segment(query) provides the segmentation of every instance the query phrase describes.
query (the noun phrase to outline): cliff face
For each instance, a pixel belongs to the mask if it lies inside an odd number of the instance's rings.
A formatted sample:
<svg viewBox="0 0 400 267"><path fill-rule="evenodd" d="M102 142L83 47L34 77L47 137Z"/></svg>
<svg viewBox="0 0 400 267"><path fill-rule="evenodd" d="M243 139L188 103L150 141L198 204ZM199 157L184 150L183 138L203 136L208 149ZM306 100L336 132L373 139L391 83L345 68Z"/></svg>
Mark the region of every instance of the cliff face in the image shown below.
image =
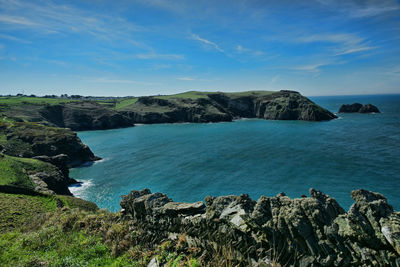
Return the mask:
<svg viewBox="0 0 400 267"><path fill-rule="evenodd" d="M382 195L364 190L356 190L351 193L355 202L347 213L339 205L336 200L314 189L310 189L311 198L291 199L283 194L271 198L262 196L257 202L245 195L237 196L209 197L205 198L206 206L203 202L191 203L175 203L165 195L160 193L153 194L146 189L141 191L133 191L128 195L122 197L121 205L127 218L131 219L136 227L147 234L142 237L144 243L160 242L183 235L191 251L199 249L203 258L212 258L216 248L222 247L230 251L228 257L239 263L245 262L254 266L264 266L261 264L278 262L285 265L304 266L398 266L400 262L400 213L394 211Z"/></svg>
<svg viewBox="0 0 400 267"><path fill-rule="evenodd" d="M5 140L0 143L2 147L3 153L13 156L28 158L39 156L43 156L52 157L63 154L67 157L61 160L54 159L52 163L59 162L59 166L65 164L69 167L73 167L78 166L88 161L92 161L100 159L94 155L90 148L82 143L77 134L68 129L62 128L47 127L36 123L19 122L11 124L4 124L0 125L0 135L3 135ZM50 158L46 161L50 162Z"/></svg>
<svg viewBox="0 0 400 267"><path fill-rule="evenodd" d="M291 91L269 92L259 91L236 93L219 93L189 92L178 95L139 97L136 101L117 109L117 99L114 103L108 102L79 100L54 104L35 102L23 102L12 105L7 104L3 106L0 100L0 112L12 120L22 122L37 122L48 126L68 128L74 131L113 129L134 126L135 123L162 123L193 122L197 123L206 122L212 122L231 121L238 118L258 118L274 120L295 120L318 121L335 119L335 115L319 106L297 92Z"/></svg>
<svg viewBox="0 0 400 267"><path fill-rule="evenodd" d="M195 99L189 98L174 98L162 99L155 97L140 97L137 102L124 108L121 112L126 116L131 118L133 122L140 123L184 122L206 122L229 121L236 118L258 118L274 120L298 120L315 121L330 120L337 117L327 110L317 105L307 98L297 92L291 91L282 91L271 93L211 93Z"/></svg>
<svg viewBox="0 0 400 267"><path fill-rule="evenodd" d="M133 126L133 122L128 118L117 112L111 108L107 108L106 106L93 102L85 102L73 102L60 105L46 106L42 108L39 112L43 119L56 126L68 128L75 131L90 130L100 130L126 127Z"/></svg>

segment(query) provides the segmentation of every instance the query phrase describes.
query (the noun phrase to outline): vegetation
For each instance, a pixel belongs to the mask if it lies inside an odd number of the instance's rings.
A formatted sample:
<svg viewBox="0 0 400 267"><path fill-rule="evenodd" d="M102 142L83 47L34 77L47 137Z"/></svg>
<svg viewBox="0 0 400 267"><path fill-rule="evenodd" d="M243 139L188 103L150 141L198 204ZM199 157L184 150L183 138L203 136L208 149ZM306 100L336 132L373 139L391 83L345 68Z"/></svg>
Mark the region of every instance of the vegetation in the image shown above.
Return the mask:
<svg viewBox="0 0 400 267"><path fill-rule="evenodd" d="M12 96L6 97L2 96L1 98L0 96L0 105L5 106L5 105L9 106L16 105L21 105L30 104L43 105L48 104L53 105L70 102L72 101L76 101L76 100L57 98L49 98L21 96Z"/></svg>
<svg viewBox="0 0 400 267"><path fill-rule="evenodd" d="M167 99L165 100L172 99L190 99L195 100L201 98L208 98L208 94L211 94L215 92L207 92L193 91L189 91L187 92L177 94L169 95L165 95L155 96L155 98L162 99Z"/></svg>
<svg viewBox="0 0 400 267"><path fill-rule="evenodd" d="M200 266L197 260L188 253L183 253L182 240L175 242L167 241L155 247L146 247L139 244L138 240L142 238L145 233L136 232L128 220L123 220L120 213L113 213L95 208L86 201L71 197L42 195L32 196L0 193L0 265L5 266L135 266L146 266L152 258L157 258L160 262L165 263L169 266Z"/></svg>
<svg viewBox="0 0 400 267"><path fill-rule="evenodd" d="M34 189L34 185L30 178L29 179L29 174L40 172L44 172L48 173L57 172L57 168L51 164L43 162L38 160L26 158L19 158L0 154L0 185L9 185L27 188L30 189Z"/></svg>
<svg viewBox="0 0 400 267"><path fill-rule="evenodd" d="M118 100L116 103L116 109L121 109L128 106L133 104L137 102L138 98L136 97L132 98L123 98L122 100Z"/></svg>

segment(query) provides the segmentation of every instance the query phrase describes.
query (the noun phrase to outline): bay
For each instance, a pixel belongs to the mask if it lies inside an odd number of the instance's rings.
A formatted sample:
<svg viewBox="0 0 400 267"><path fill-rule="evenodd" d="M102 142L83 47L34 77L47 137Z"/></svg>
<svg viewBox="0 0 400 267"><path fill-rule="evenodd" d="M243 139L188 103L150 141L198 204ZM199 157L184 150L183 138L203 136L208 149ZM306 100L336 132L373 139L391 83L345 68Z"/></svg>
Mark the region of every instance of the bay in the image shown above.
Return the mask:
<svg viewBox="0 0 400 267"><path fill-rule="evenodd" d="M83 186L70 188L74 195L94 202L100 207L115 211L120 208L119 203L122 194L128 194L130 190L148 188L153 192L163 192L174 200L191 202L203 200L206 195L249 194L254 200L262 195L273 196L282 192L293 198L308 194L309 188L315 188L333 197L347 210L353 202L349 193L355 189L362 188L382 193L396 209L400 209L400 197L398 190L400 183L400 95L374 95L370 96L350 96L310 97L314 102L336 113L341 104L358 102L374 104L381 110L381 114L340 114L338 119L326 122L276 121L247 119L231 122L199 124L169 124L141 125L131 128L100 131L78 132L79 137L103 160L88 166L71 169L71 177L84 182Z"/></svg>

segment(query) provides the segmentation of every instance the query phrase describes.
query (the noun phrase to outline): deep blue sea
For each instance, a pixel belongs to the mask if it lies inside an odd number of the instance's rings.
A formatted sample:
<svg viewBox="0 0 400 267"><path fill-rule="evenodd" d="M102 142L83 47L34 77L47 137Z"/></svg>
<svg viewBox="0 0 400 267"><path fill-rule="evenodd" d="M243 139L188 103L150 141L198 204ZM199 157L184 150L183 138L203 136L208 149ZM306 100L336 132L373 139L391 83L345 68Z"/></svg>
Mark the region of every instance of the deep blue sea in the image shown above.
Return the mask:
<svg viewBox="0 0 400 267"><path fill-rule="evenodd" d="M290 197L297 198L303 194L308 195L309 188L315 188L335 198L347 210L353 202L349 192L355 189L363 188L384 194L396 209L400 209L400 95L375 95L366 96L309 97L315 102L333 112L337 112L341 104L357 102L374 104L381 110L382 114L339 114L339 119L326 122L282 121L272 121L253 119L225 123L140 125L131 128L101 131L79 132L79 136L102 160L90 166L71 169L71 176L84 182L83 186L71 188L74 195L94 202L100 207L115 211L120 209L119 203L121 195L148 187L153 192L163 192L176 201L198 201L209 195L215 196L246 193L256 200L262 195L273 196L283 191Z"/></svg>

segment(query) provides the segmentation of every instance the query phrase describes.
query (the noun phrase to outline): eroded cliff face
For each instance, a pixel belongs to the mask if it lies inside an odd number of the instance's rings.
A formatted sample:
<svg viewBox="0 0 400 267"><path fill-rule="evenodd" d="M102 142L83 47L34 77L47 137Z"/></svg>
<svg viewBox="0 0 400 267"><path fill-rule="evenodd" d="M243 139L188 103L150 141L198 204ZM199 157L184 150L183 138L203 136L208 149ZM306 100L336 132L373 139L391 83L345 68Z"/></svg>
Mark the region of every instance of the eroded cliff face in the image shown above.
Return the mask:
<svg viewBox="0 0 400 267"><path fill-rule="evenodd" d="M230 121L234 119L245 118L259 118L273 120L296 120L317 121L330 120L337 117L327 110L317 105L307 98L297 92L291 91L281 91L268 94L260 94L212 93L196 99L192 99L188 98L184 99L179 98L161 99L154 97L142 97L135 103L121 111L124 115L130 118L136 123L160 123L183 122L207 122Z"/></svg>
<svg viewBox="0 0 400 267"><path fill-rule="evenodd" d="M244 265L263 266L277 262L285 266L289 265L300 266L400 266L400 213L394 211L381 194L375 193L360 189L351 193L355 202L347 213L339 205L336 200L314 189L309 190L311 197L291 199L283 194L272 197L261 196L256 202L247 195L215 197L206 197L205 202L189 203L174 202L165 195L160 193L152 194L149 189L134 191L122 197L121 204L126 218L132 220L136 228L144 233L141 242L153 244L183 236L191 251L198 251L199 257L212 259L214 251L224 247L228 252L227 257L234 262Z"/></svg>
<svg viewBox="0 0 400 267"><path fill-rule="evenodd" d="M52 158L54 160L48 159L46 161L59 166L62 171L65 172L65 167L60 167L63 165L67 165L67 167L73 167L78 166L86 162L98 160L99 158L95 156L88 146L83 144L77 134L68 129L43 126L37 123L17 122L16 123L4 124L0 125L0 134L4 136L5 140L1 142L2 149L4 154L19 157L30 158L38 156L54 157L63 154L67 157Z"/></svg>
<svg viewBox="0 0 400 267"><path fill-rule="evenodd" d="M198 93L195 97L187 96L183 97L173 96L157 96L139 97L136 102L118 109L115 103L80 100L51 105L43 103L24 103L3 107L4 114L13 121L26 122L36 122L48 126L68 128L74 131L99 130L130 127L137 123L167 123L192 122L196 123L230 121L241 118L257 118L273 120L296 120L317 121L330 120L336 118L334 114L319 106L297 92L291 91L268 92L260 91L237 93L223 93L219 92L213 93Z"/></svg>
<svg viewBox="0 0 400 267"><path fill-rule="evenodd" d="M48 106L43 107L39 112L45 121L47 121L56 126L61 127L69 128L74 131L93 130L101 130L128 127L134 125L130 118L128 118L114 110L115 109L93 102L72 102L60 105Z"/></svg>

